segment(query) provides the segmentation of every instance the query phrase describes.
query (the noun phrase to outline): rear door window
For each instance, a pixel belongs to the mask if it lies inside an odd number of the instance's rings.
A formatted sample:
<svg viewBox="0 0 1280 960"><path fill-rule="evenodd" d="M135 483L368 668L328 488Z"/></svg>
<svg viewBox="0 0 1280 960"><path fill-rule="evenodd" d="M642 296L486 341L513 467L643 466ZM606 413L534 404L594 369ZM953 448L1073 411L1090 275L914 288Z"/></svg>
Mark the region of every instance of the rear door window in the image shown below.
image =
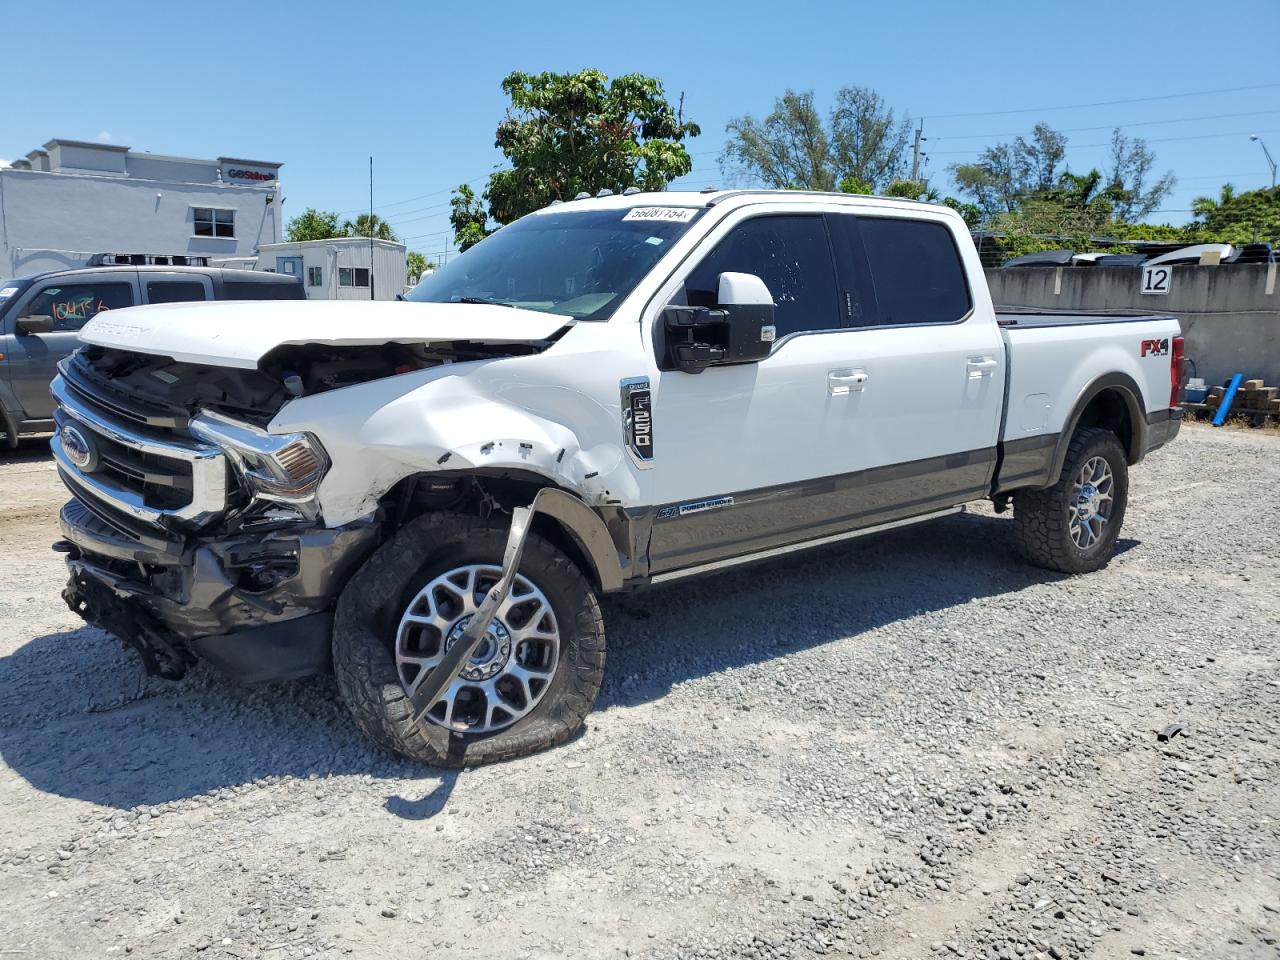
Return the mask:
<svg viewBox="0 0 1280 960"><path fill-rule="evenodd" d="M203 282L185 280L183 281L156 281L148 282L146 287L148 303L153 304L181 302L196 302L206 300L205 288Z"/></svg>
<svg viewBox="0 0 1280 960"><path fill-rule="evenodd" d="M685 280L685 292L689 305L714 307L718 298L719 275L724 272L738 272L756 275L763 280L773 297L777 338L793 333L838 328L844 326L827 230L822 215L779 215L753 218L738 224L694 269Z"/></svg>
<svg viewBox="0 0 1280 960"><path fill-rule="evenodd" d="M861 217L858 226L874 286L880 325L939 324L958 322L968 313L972 305L964 270L951 231L943 224L929 221L881 217Z"/></svg>
<svg viewBox="0 0 1280 960"><path fill-rule="evenodd" d="M98 313L134 305L133 285L122 282L90 281L79 280L62 283L53 282L40 289L27 304L22 316L52 316L55 330L70 331L78 330Z"/></svg>
<svg viewBox="0 0 1280 960"><path fill-rule="evenodd" d="M305 292L301 281L293 283L226 280L223 285L224 299L231 300L294 300L305 299Z"/></svg>

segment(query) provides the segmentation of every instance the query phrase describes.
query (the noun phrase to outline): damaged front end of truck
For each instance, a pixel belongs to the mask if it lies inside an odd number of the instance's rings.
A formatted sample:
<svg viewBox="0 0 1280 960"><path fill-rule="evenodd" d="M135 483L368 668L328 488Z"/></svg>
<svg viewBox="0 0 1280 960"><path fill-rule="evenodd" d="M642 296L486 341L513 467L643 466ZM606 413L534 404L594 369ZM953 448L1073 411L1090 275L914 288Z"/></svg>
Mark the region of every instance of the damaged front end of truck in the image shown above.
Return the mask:
<svg viewBox="0 0 1280 960"><path fill-rule="evenodd" d="M455 339L435 342L283 343L257 355L207 363L172 346L166 354L92 343L63 362L51 388L58 405L51 447L60 476L74 497L60 511L61 540L54 547L65 554L70 578L63 596L73 611L136 649L150 674L178 679L198 657L244 682L294 679L328 670L331 616L338 593L393 526L377 498L362 515L327 526L318 490L332 464L322 441L307 430L269 431L279 412L294 400L448 364L524 355L544 350L551 340L501 343ZM445 500L472 493L457 478L434 485ZM118 311L113 335L126 312Z"/></svg>

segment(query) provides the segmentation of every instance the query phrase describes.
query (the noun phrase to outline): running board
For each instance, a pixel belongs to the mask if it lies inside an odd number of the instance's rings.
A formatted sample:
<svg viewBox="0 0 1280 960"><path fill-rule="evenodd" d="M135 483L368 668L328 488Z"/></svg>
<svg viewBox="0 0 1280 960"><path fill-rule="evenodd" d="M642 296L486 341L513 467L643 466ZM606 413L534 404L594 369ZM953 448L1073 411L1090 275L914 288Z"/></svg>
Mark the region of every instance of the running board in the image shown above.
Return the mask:
<svg viewBox="0 0 1280 960"><path fill-rule="evenodd" d="M765 561L815 548L901 528L963 512L965 508L961 505L930 513L784 546L756 552L652 576L648 582L654 586L687 578L709 574L744 565Z"/></svg>

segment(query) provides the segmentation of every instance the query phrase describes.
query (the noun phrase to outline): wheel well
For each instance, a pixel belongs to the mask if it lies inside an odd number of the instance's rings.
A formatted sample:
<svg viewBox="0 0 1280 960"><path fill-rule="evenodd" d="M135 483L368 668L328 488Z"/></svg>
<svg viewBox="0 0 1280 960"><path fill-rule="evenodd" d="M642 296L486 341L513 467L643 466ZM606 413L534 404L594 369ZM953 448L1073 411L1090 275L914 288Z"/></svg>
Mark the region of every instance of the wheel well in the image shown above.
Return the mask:
<svg viewBox="0 0 1280 960"><path fill-rule="evenodd" d="M1129 464L1136 463L1138 458L1138 446L1134 427L1133 414L1127 397L1118 389L1109 388L1103 390L1088 402L1075 424L1074 429L1100 428L1110 430L1119 438L1128 456Z"/></svg>
<svg viewBox="0 0 1280 960"><path fill-rule="evenodd" d="M473 473L432 472L407 477L398 482L382 500L383 513L389 528L387 535L423 513L444 511L463 514L482 515L495 510L508 513L515 506L529 505L540 488L557 486L540 476L505 473L491 476ZM559 519L539 512L533 518L531 530L567 555L588 578L597 590L602 590L601 576L590 556L573 532Z"/></svg>

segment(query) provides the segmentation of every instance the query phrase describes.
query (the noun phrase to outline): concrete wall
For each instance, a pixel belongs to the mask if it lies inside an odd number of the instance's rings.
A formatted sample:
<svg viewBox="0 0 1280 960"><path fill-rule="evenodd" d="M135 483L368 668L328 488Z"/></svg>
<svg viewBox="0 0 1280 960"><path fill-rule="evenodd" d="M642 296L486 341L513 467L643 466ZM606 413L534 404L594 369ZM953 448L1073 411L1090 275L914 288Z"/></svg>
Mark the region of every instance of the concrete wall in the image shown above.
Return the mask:
<svg viewBox="0 0 1280 960"><path fill-rule="evenodd" d="M1280 292L1275 265L1251 264L1218 266L1174 265L1170 292L1166 295L1140 294L1141 268L1056 267L1025 267L985 271L997 310L1027 308L1064 312L1170 313L1180 319L1187 342L1187 355L1196 361L1198 374L1211 384L1220 383L1239 371L1249 378L1264 378L1270 385L1280 385Z"/></svg>

